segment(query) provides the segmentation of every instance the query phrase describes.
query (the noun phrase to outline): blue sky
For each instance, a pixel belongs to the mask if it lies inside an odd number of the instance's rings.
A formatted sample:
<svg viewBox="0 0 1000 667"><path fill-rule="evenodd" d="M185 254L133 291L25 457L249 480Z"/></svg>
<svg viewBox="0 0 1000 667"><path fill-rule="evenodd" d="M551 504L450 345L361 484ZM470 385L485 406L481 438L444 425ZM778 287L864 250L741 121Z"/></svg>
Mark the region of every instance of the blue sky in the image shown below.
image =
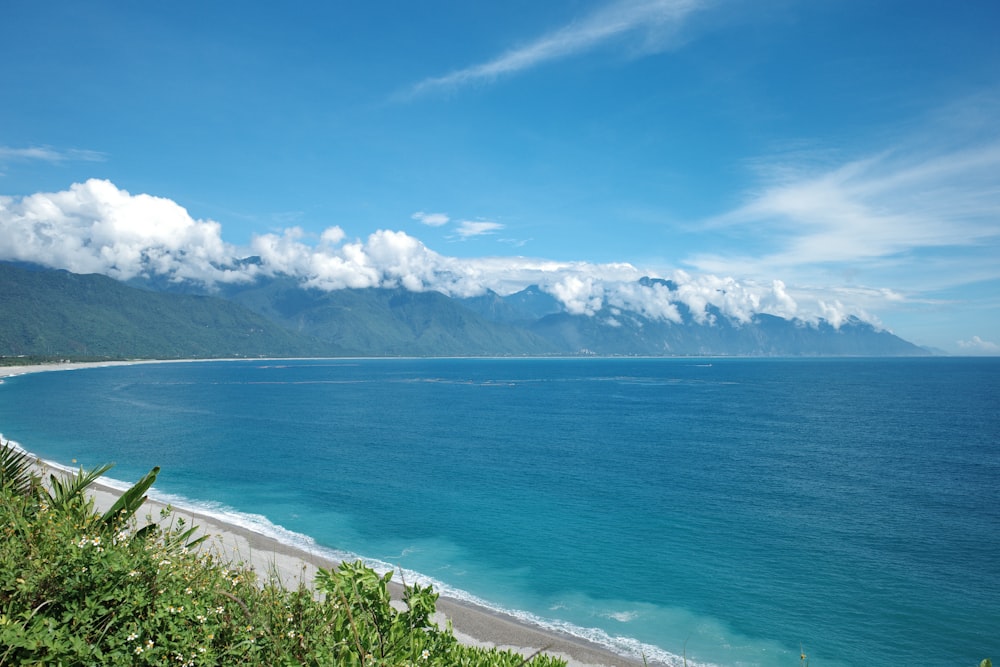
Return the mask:
<svg viewBox="0 0 1000 667"><path fill-rule="evenodd" d="M154 272L212 282L246 277L218 271L225 258L259 254L268 270L290 272L323 289L393 284L463 295L489 288L505 293L538 282L574 312L591 314L603 301L664 313L668 306L627 286L638 276L655 275L679 281L688 304L714 303L740 319L761 311L809 319L860 316L912 341L957 353L1000 354L1000 39L1000 5L994 2L724 0L294 3L64 3L13 1L2 10L0 52L0 257L122 277Z"/></svg>

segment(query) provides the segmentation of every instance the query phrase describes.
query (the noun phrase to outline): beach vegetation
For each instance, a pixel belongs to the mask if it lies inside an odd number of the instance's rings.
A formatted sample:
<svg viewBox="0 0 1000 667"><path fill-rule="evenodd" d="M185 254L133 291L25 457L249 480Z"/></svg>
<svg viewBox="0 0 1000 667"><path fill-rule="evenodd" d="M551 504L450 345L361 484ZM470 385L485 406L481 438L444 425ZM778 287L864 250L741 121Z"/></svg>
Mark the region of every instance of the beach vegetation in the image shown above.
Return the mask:
<svg viewBox="0 0 1000 667"><path fill-rule="evenodd" d="M36 478L32 475L34 459L28 453L14 447L7 443L0 443L0 486L4 491L24 496L28 496L34 491Z"/></svg>
<svg viewBox="0 0 1000 667"><path fill-rule="evenodd" d="M393 573L379 574L357 561L319 572L314 587L285 588L274 573L258 573L245 564L228 562L195 537L196 529L167 510L138 521L138 512L158 470L153 470L123 495L107 513L99 513L85 490L107 467L44 483L27 464L26 454L0 444L0 665L76 664L127 665L243 665L453 666L513 667L526 664L554 667L566 662L544 654L526 657L513 652L462 645L454 636L450 624L440 627L434 620L437 595L429 586L405 585L402 600L392 600L388 586Z"/></svg>

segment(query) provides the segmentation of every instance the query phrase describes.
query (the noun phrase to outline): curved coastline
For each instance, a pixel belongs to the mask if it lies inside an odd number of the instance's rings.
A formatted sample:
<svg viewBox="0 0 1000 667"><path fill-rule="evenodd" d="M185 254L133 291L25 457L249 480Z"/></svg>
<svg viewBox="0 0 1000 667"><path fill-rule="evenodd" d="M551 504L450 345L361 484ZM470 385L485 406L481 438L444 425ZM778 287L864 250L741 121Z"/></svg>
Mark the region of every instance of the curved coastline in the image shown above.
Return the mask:
<svg viewBox="0 0 1000 667"><path fill-rule="evenodd" d="M234 562L243 561L260 574L275 573L287 586L310 585L318 568L329 568L336 565L340 557L354 557L308 543L310 538L296 534L278 535L283 529L272 524L276 531L266 531L238 517L186 505L183 501L175 503L168 497L156 494L154 489L147 503L151 515L169 504L175 513L211 537L207 543L223 557ZM543 626L475 601L453 596L435 586L441 594L437 606L440 624L450 620L457 638L466 644L507 648L528 656L540 650L563 658L573 667L631 667L645 664L641 658L623 655L606 646L569 632ZM0 367L0 383L7 377L29 373L152 363L178 363L188 361L215 361L214 360L140 360L44 364ZM97 508L109 508L128 484L103 479L92 486ZM68 471L67 467L57 463L39 460L39 465L53 470ZM648 665L671 665L674 661L655 661L646 659ZM393 582L394 595L401 594L402 584Z"/></svg>

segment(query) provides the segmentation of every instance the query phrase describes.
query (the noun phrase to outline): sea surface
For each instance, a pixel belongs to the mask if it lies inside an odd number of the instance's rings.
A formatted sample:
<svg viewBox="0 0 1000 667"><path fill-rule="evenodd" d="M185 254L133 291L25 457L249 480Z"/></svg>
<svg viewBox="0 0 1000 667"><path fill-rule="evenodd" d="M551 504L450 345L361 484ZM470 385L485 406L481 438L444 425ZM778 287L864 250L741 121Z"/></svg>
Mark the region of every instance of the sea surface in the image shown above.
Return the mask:
<svg viewBox="0 0 1000 667"><path fill-rule="evenodd" d="M154 489L177 503L215 512L302 546L402 570L407 581L430 580L446 592L589 638L615 649L671 664L708 665L799 665L802 651L811 665L975 665L984 657L1000 658L1000 359L929 358L872 360L648 359L388 359L208 362L144 365L32 374L7 379L0 388L0 432L45 459L90 467L114 460L113 478L132 483L156 464L164 469Z"/></svg>

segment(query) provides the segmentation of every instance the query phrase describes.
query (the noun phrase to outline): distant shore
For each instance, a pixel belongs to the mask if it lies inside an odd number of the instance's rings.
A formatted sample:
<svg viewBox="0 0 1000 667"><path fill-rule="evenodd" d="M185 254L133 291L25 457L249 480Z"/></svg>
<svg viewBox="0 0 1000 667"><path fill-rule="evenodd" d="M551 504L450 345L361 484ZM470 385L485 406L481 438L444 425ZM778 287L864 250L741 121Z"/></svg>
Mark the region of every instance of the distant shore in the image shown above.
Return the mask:
<svg viewBox="0 0 1000 667"><path fill-rule="evenodd" d="M222 359L215 360L207 359L162 360L142 359L131 360L86 361L80 362L67 361L61 362L49 362L34 364L12 365L8 366L0 365L0 379L8 377L32 373L55 371L78 370L90 368L110 367L142 364L187 363L198 361L222 361Z"/></svg>
<svg viewBox="0 0 1000 667"><path fill-rule="evenodd" d="M487 608L442 596L437 603L440 624L450 619L458 640L469 645L502 647L529 656L539 650L566 659L572 667L630 667L642 665L642 661L621 656L601 646L567 634L542 629ZM219 518L188 508L173 506L175 517L182 517L191 525L199 525L201 533L210 535L203 548L213 549L223 558L231 562L244 562L262 577L274 572L288 587L296 587L301 583L310 586L317 569L334 567L336 562ZM0 367L0 379L29 373L152 363L175 363L179 361L129 360L128 361L72 362ZM121 493L120 489L98 482L92 486L92 494L99 509L108 509ZM155 486L143 512L156 516L165 503L155 500ZM402 589L400 583L393 583L394 595L399 596ZM40 461L39 466L48 467L46 462Z"/></svg>

